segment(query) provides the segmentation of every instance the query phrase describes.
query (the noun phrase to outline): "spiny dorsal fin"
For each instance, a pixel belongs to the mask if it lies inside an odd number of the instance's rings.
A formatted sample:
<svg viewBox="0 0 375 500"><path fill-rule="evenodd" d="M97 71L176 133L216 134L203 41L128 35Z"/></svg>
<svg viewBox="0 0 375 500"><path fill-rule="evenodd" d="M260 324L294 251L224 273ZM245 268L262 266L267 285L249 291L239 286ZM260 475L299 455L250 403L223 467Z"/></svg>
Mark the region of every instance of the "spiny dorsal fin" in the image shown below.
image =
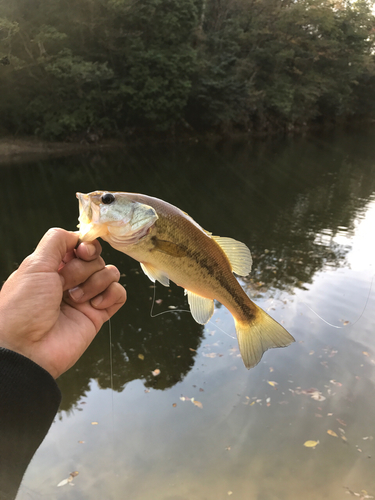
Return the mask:
<svg viewBox="0 0 375 500"><path fill-rule="evenodd" d="M157 269L149 264L140 263L141 267L143 271L149 278L154 284L156 279L157 280L162 284L165 286L169 286L169 279L167 274Z"/></svg>
<svg viewBox="0 0 375 500"><path fill-rule="evenodd" d="M243 243L238 241L227 237L211 236L219 245L227 256L232 268L233 272L240 276L246 276L250 273L252 265L252 259L250 251L248 247Z"/></svg>
<svg viewBox="0 0 375 500"><path fill-rule="evenodd" d="M214 313L214 300L202 297L190 291L186 290L188 297L188 302L190 307L191 313L195 321L200 324L206 324Z"/></svg>

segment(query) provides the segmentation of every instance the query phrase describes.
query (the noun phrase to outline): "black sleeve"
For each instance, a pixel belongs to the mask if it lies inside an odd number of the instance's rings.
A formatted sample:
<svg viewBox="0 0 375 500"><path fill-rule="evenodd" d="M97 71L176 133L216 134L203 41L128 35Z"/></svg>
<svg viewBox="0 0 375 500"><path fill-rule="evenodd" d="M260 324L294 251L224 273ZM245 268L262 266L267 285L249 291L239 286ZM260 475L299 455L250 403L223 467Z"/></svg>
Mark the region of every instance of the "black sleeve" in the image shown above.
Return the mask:
<svg viewBox="0 0 375 500"><path fill-rule="evenodd" d="M19 354L0 347L0 496L1 500L13 500L15 497L25 471L35 452L43 440L51 425L58 409L61 399L61 394L53 377L41 367L29 359Z"/></svg>

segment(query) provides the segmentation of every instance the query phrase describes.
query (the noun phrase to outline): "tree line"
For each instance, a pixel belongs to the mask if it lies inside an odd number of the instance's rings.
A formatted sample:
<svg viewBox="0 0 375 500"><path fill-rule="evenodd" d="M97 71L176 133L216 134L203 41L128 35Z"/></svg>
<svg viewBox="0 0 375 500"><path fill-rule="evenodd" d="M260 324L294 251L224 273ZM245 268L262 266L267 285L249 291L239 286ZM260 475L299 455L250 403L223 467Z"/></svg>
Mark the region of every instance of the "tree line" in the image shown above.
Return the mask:
<svg viewBox="0 0 375 500"><path fill-rule="evenodd" d="M297 131L309 127L361 119L375 119L375 21L370 0L347 1L343 0L11 0L0 0L0 134L33 134L50 139L74 138L83 133L94 136L123 134L232 132L261 133Z"/></svg>

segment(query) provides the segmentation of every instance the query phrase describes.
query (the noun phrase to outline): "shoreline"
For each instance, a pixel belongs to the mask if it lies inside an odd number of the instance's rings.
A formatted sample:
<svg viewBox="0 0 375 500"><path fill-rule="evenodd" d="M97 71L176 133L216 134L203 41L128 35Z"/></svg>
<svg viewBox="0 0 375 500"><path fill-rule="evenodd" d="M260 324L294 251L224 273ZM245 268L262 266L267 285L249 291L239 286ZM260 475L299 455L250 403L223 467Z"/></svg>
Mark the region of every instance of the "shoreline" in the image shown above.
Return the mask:
<svg viewBox="0 0 375 500"><path fill-rule="evenodd" d="M115 147L122 147L123 143L112 140L104 140L98 143L76 142L60 142L56 141L52 142L46 141L40 139L27 137L21 138L10 137L6 137L0 138L0 164L27 161L32 157L32 159L62 156L66 156L83 152L108 149Z"/></svg>

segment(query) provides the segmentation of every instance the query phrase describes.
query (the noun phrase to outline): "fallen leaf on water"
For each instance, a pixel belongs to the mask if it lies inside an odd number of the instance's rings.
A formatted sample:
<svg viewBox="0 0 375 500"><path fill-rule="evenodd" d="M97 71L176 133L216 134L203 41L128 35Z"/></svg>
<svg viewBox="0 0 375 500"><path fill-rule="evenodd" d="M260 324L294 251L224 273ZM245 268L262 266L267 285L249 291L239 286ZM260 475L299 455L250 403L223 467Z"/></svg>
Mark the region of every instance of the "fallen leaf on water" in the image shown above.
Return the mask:
<svg viewBox="0 0 375 500"><path fill-rule="evenodd" d="M317 401L323 401L327 398L325 397L318 391L315 392L311 394L311 398Z"/></svg>
<svg viewBox="0 0 375 500"><path fill-rule="evenodd" d="M57 486L58 487L60 487L72 482L72 481L79 473L78 471L74 471L70 473L69 477L61 481Z"/></svg>
<svg viewBox="0 0 375 500"><path fill-rule="evenodd" d="M345 442L347 442L347 440L346 436L342 435L341 434L341 439Z"/></svg>
<svg viewBox="0 0 375 500"><path fill-rule="evenodd" d="M273 367L270 367L269 370L271 373L275 370L274 369Z"/></svg>
<svg viewBox="0 0 375 500"><path fill-rule="evenodd" d="M98 425L98 422L94 421L90 423L92 424L90 425Z"/></svg>
<svg viewBox="0 0 375 500"><path fill-rule="evenodd" d="M334 437L338 437L338 436L334 431L329 429L328 431L327 429L327 433L332 436Z"/></svg>
<svg viewBox="0 0 375 500"><path fill-rule="evenodd" d="M155 369L155 370L151 372L153 376L157 376L161 373L160 369Z"/></svg>
<svg viewBox="0 0 375 500"><path fill-rule="evenodd" d="M369 353L365 351L363 351L363 353L365 356L369 356Z"/></svg>
<svg viewBox="0 0 375 500"><path fill-rule="evenodd" d="M175 407L178 405L175 403L174 402L172 406Z"/></svg>
<svg viewBox="0 0 375 500"><path fill-rule="evenodd" d="M315 416L316 417L322 418L323 416L320 414L316 413Z"/></svg>
<svg viewBox="0 0 375 500"><path fill-rule="evenodd" d="M82 440L77 442L80 444L84 444L86 442Z"/></svg>
<svg viewBox="0 0 375 500"><path fill-rule="evenodd" d="M360 500L368 499L372 499L375 497L373 496L368 494L366 490L361 490L361 492L355 492L347 487L348 486L344 486L344 489L346 489L348 494L355 496L360 498Z"/></svg>
<svg viewBox="0 0 375 500"><path fill-rule="evenodd" d="M275 388L278 384L277 382L273 381L267 381L268 384Z"/></svg>
<svg viewBox="0 0 375 500"><path fill-rule="evenodd" d="M230 496L234 493L232 491L228 491L228 496Z"/></svg>
<svg viewBox="0 0 375 500"><path fill-rule="evenodd" d="M162 304L163 300L164 299L158 299L154 301L156 302L155 303L159 305Z"/></svg>
<svg viewBox="0 0 375 500"><path fill-rule="evenodd" d="M314 448L319 444L319 439L318 441L310 440L309 440L304 443L304 445L305 447Z"/></svg>
<svg viewBox="0 0 375 500"><path fill-rule="evenodd" d="M203 356L206 357L211 358L215 358L217 354L215 353L208 353L210 354L203 353Z"/></svg>
<svg viewBox="0 0 375 500"><path fill-rule="evenodd" d="M193 404L199 408L202 409L203 407L202 403L198 401L192 399Z"/></svg>
<svg viewBox="0 0 375 500"><path fill-rule="evenodd" d="M142 354L138 354L138 358L141 360L144 360L144 355Z"/></svg>
<svg viewBox="0 0 375 500"><path fill-rule="evenodd" d="M312 355L316 352L313 350L309 352L309 355Z"/></svg>
<svg viewBox="0 0 375 500"><path fill-rule="evenodd" d="M195 352L196 352L196 350L192 348L189 348L190 351Z"/></svg>
<svg viewBox="0 0 375 500"><path fill-rule="evenodd" d="M225 449L226 451L230 451L231 449L230 445L229 447L226 447Z"/></svg>
<svg viewBox="0 0 375 500"><path fill-rule="evenodd" d="M347 425L342 419L336 418L336 419L341 425L346 426Z"/></svg>
<svg viewBox="0 0 375 500"><path fill-rule="evenodd" d="M342 383L335 381L337 380L332 379L331 381L330 379L330 383L332 383L334 385L341 387L342 385Z"/></svg>

